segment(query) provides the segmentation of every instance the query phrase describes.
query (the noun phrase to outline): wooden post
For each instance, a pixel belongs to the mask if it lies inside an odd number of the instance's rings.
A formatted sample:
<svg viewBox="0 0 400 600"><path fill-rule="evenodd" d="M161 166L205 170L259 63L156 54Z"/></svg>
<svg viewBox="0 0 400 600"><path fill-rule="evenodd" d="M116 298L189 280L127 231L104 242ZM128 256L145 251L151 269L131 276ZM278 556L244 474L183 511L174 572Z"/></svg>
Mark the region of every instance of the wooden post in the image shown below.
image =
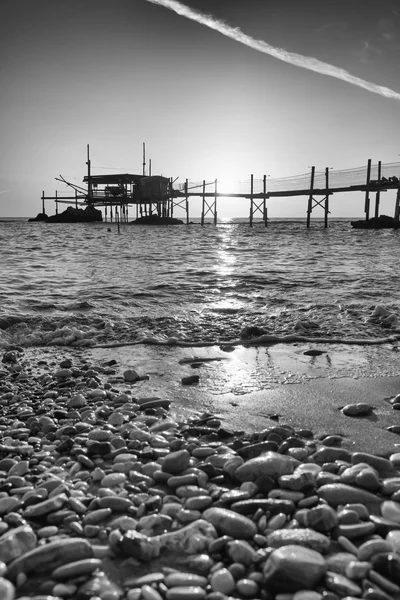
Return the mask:
<svg viewBox="0 0 400 600"><path fill-rule="evenodd" d="M365 206L364 208L366 221L370 220L369 219L370 202L369 193L369 189L371 173L371 159L368 159L367 168L366 190L365 195Z"/></svg>
<svg viewBox="0 0 400 600"><path fill-rule="evenodd" d="M77 194L77 190L75 190L75 206L77 210L78 207L78 203Z"/></svg>
<svg viewBox="0 0 400 600"><path fill-rule="evenodd" d="M205 200L205 180L203 180L203 184L202 189L203 189L202 196L202 206L201 221L201 225L204 226Z"/></svg>
<svg viewBox="0 0 400 600"><path fill-rule="evenodd" d="M187 193L188 195L188 179L186 179L185 184L186 205L186 220L187 226L189 223L189 199Z"/></svg>
<svg viewBox="0 0 400 600"><path fill-rule="evenodd" d="M324 227L327 228L328 226L329 203L329 169L330 168L326 167L325 172L325 180L326 194L324 208Z"/></svg>
<svg viewBox="0 0 400 600"><path fill-rule="evenodd" d="M398 223L400 219L400 175L399 177L399 181L396 196L395 205L395 209L394 218Z"/></svg>
<svg viewBox="0 0 400 600"><path fill-rule="evenodd" d="M310 191L308 202L307 213L307 228L311 227L310 226L310 222L312 209L313 195L314 184L315 174L315 166L312 166L311 169Z"/></svg>
<svg viewBox="0 0 400 600"><path fill-rule="evenodd" d="M152 174L152 162L150 158L149 160L149 176L153 175Z"/></svg>
<svg viewBox="0 0 400 600"><path fill-rule="evenodd" d="M214 206L214 225L218 224L217 223L217 179L215 179L215 189Z"/></svg>
<svg viewBox="0 0 400 600"><path fill-rule="evenodd" d="M45 198L44 193L45 195L44 189L42 192L42 214L45 214Z"/></svg>
<svg viewBox="0 0 400 600"><path fill-rule="evenodd" d="M105 221L107 224L107 204L105 204Z"/></svg>
<svg viewBox="0 0 400 600"><path fill-rule="evenodd" d="M374 215L376 219L379 217L380 194L380 193L379 189L376 193L375 200L375 213ZM380 181L381 177L381 161L379 161L378 164L378 169L377 178L378 182Z"/></svg>
<svg viewBox="0 0 400 600"><path fill-rule="evenodd" d="M146 176L146 166L145 149L145 144L143 141L143 172L143 176Z"/></svg>
<svg viewBox="0 0 400 600"><path fill-rule="evenodd" d="M55 194L55 202L56 208L55 210L57 216L58 214L58 193L56 189Z"/></svg>
<svg viewBox="0 0 400 600"><path fill-rule="evenodd" d="M113 208L112 204L110 204L110 221L112 224L113 220L113 212L112 208Z"/></svg>
<svg viewBox="0 0 400 600"><path fill-rule="evenodd" d="M254 209L253 205L254 199L253 201L254 185L254 178L253 174L251 174L250 189L250 227L253 227L253 209Z"/></svg>
<svg viewBox="0 0 400 600"><path fill-rule="evenodd" d="M267 177L265 174L263 177L263 218L265 226L266 228L268 224L267 207L267 203L266 190L267 186L266 183Z"/></svg>
<svg viewBox="0 0 400 600"><path fill-rule="evenodd" d="M87 169L88 189L88 194L87 199L90 204L91 201L92 192L91 175L91 163L89 153L89 144L87 144L87 165L88 171Z"/></svg>

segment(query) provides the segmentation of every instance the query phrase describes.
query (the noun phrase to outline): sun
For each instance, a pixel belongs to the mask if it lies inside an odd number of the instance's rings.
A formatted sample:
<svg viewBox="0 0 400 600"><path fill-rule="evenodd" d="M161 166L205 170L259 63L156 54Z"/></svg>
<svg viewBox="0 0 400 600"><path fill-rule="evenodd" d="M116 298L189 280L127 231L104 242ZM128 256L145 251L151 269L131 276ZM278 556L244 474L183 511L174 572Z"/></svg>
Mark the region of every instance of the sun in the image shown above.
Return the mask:
<svg viewBox="0 0 400 600"><path fill-rule="evenodd" d="M218 179L218 191L221 193L227 193L225 194L233 193L237 193L238 191L238 182L234 177L224 176Z"/></svg>

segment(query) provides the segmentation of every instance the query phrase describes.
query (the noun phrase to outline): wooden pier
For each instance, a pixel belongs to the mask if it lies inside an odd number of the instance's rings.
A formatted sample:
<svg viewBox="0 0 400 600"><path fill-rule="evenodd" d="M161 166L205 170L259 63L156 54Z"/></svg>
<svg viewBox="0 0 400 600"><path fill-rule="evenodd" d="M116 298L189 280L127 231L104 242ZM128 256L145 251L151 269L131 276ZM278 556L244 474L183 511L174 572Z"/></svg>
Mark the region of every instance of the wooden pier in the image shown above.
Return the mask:
<svg viewBox="0 0 400 600"><path fill-rule="evenodd" d="M207 215L216 225L218 217L217 201L222 198L239 198L249 201L249 224L251 228L257 216L266 227L268 223L267 201L271 198L278 198L304 196L307 198L306 215L306 227L310 228L312 211L318 207L322 208L324 219L324 227L328 227L328 217L330 213L330 204L332 196L337 193L364 192L364 211L366 223L370 220L371 204L375 193L374 218L379 217L380 193L395 189L394 221L400 222L400 163L373 164L369 158L366 166L353 169L334 171L328 167L318 173L313 165L310 173L297 176L278 179L267 179L265 174L261 180L255 180L251 174L248 191L237 193L218 191L218 180L193 184L188 179L176 189L173 179L156 175L146 174L145 148L143 144L143 174L114 174L92 175L89 147L87 145L87 175L82 179L87 188L70 183L60 176L57 180L73 189L74 195L61 195L57 190L53 196L42 195L42 213L45 214L45 201L54 201L56 216L59 210L59 204L68 204L77 207L82 206L103 207L105 222L129 222L129 208L134 207L136 211L136 219L146 216L174 217L174 209L179 208L185 212L187 225L190 221L190 198L201 198L201 225L204 225Z"/></svg>

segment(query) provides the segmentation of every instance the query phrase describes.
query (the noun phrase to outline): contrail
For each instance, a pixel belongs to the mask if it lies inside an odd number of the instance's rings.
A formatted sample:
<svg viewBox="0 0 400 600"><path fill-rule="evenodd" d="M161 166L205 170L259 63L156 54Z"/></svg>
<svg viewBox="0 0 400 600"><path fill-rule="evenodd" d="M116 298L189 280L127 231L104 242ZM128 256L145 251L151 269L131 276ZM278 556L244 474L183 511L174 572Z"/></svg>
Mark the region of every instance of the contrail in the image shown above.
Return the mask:
<svg viewBox="0 0 400 600"><path fill-rule="evenodd" d="M154 4L162 6L177 13L181 16L197 22L241 43L258 51L272 56L287 63L328 76L336 78L369 91L391 99L400 100L400 93L386 87L377 85L373 83L351 75L348 71L330 64L321 61L313 57L305 56L287 51L281 48L272 46L263 41L255 39L245 34L241 29L232 27L220 20L195 10L176 0L146 0Z"/></svg>

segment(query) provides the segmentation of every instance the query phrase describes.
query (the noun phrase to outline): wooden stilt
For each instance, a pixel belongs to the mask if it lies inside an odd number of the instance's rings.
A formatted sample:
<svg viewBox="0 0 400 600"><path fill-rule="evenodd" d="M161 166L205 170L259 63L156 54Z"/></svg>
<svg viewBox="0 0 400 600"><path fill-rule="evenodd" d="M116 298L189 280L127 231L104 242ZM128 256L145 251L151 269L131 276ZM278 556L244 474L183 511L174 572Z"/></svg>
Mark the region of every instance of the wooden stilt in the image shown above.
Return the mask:
<svg viewBox="0 0 400 600"><path fill-rule="evenodd" d="M186 215L186 220L187 226L189 223L189 200L187 195L188 193L188 179L186 179L185 182L185 191L186 199L185 197Z"/></svg>
<svg viewBox="0 0 400 600"><path fill-rule="evenodd" d="M203 189L202 198L202 206L201 221L201 225L204 226L205 208L205 180L203 180L203 184L202 189Z"/></svg>
<svg viewBox="0 0 400 600"><path fill-rule="evenodd" d="M253 196L254 192L254 179L253 174L251 174L250 189L250 224L249 222L250 227L253 227L253 220L254 202Z"/></svg>
<svg viewBox="0 0 400 600"><path fill-rule="evenodd" d="M325 182L326 194L324 208L324 227L327 228L328 226L329 203L329 169L330 168L326 167L325 172Z"/></svg>
<svg viewBox="0 0 400 600"><path fill-rule="evenodd" d="M77 194L77 190L75 190L75 206L77 210L78 207L78 203Z"/></svg>
<svg viewBox="0 0 400 600"><path fill-rule="evenodd" d="M377 218L379 217L380 194L380 193L379 189L376 193L375 200L375 211L374 215L376 219ZM381 161L379 161L378 164L377 180L380 181L381 177Z"/></svg>
<svg viewBox="0 0 400 600"><path fill-rule="evenodd" d="M214 225L218 224L217 223L217 193L218 195L217 186L217 179L215 179L215 187L214 206Z"/></svg>
<svg viewBox="0 0 400 600"><path fill-rule="evenodd" d="M370 182L371 174L371 159L368 159L367 168L366 188L365 195L365 205L364 209L365 213L365 218L367 222L369 219L370 204L369 191Z"/></svg>
<svg viewBox="0 0 400 600"><path fill-rule="evenodd" d="M265 174L263 177L263 218L265 226L266 228L268 224L267 207L267 187L266 180L267 182L267 177Z"/></svg>
<svg viewBox="0 0 400 600"><path fill-rule="evenodd" d="M55 210L57 216L58 214L58 193L56 189L55 194Z"/></svg>
<svg viewBox="0 0 400 600"><path fill-rule="evenodd" d="M43 189L42 194L42 214L45 214L45 193Z"/></svg>
<svg viewBox="0 0 400 600"><path fill-rule="evenodd" d="M307 221L306 225L308 229L310 226L311 214L313 206L312 207L313 197L314 182L315 176L315 166L312 166L311 169L310 191L309 198L308 197L307 217Z"/></svg>

